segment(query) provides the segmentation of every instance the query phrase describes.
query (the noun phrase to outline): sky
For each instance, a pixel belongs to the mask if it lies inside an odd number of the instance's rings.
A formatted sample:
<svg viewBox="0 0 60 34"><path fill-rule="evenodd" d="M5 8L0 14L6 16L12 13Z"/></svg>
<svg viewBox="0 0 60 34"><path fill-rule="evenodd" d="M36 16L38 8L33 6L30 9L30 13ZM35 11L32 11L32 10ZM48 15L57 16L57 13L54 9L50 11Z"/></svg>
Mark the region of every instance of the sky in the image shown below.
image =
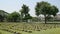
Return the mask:
<svg viewBox="0 0 60 34"><path fill-rule="evenodd" d="M3 10L9 13L15 12L13 11L19 12L19 11L24 3L25 5L29 6L30 12L29 12L31 16L36 16L35 13L35 7L37 2L45 1L46 2L50 3L52 5L58 6L57 7L59 10L60 11L60 0L0 0L0 10ZM60 14L60 12L58 13Z"/></svg>

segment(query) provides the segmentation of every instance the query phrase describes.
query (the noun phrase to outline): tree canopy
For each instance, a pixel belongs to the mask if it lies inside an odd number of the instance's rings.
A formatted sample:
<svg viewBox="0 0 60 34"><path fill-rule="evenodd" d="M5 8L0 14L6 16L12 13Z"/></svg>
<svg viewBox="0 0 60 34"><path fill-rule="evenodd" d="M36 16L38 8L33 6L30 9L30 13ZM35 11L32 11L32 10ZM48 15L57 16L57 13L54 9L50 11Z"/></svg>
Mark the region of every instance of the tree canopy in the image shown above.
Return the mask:
<svg viewBox="0 0 60 34"><path fill-rule="evenodd" d="M20 11L19 10L20 13L13 11L15 12L10 13L10 14L4 11L5 10L0 10L0 21L4 21L5 20L13 22L21 21L25 21L26 22L30 19L32 19L32 17L29 13L30 9L29 10L29 6L28 6L24 4L23 4ZM42 1L43 2L37 2L37 3L35 7L35 13L37 17L41 14L44 15L45 20L45 24L47 20L51 18L51 14L52 16L53 14L54 18L59 11L57 7L53 5L50 4L50 3ZM37 22L38 20L40 18L37 18Z"/></svg>
<svg viewBox="0 0 60 34"><path fill-rule="evenodd" d="M31 17L29 13L29 7L23 4L21 11L20 9L21 15L21 19L28 21L28 19L32 18Z"/></svg>
<svg viewBox="0 0 60 34"><path fill-rule="evenodd" d="M59 11L57 7L56 6L52 6L50 3L42 1L43 2L38 2L35 9L37 11L35 11L37 16L40 16L38 15L43 14L45 18L45 22L45 24L47 19L46 18L48 15L52 15L55 16Z"/></svg>
<svg viewBox="0 0 60 34"><path fill-rule="evenodd" d="M4 21L8 14L8 13L3 10L0 10L0 22Z"/></svg>
<svg viewBox="0 0 60 34"><path fill-rule="evenodd" d="M7 16L7 21L12 22L16 22L20 21L20 14L18 12L14 12L10 14Z"/></svg>

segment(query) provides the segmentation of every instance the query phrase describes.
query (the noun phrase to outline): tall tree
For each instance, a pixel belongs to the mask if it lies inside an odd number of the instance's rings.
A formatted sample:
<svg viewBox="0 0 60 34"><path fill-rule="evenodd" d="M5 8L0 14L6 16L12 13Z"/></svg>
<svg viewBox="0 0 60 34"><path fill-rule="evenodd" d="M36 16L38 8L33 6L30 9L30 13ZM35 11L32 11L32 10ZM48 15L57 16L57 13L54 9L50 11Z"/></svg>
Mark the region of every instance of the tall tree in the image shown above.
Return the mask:
<svg viewBox="0 0 60 34"><path fill-rule="evenodd" d="M27 17L29 13L29 7L23 4L22 9L20 10L22 18L22 19ZM27 21L29 19L24 19Z"/></svg>
<svg viewBox="0 0 60 34"><path fill-rule="evenodd" d="M53 6L50 5L50 3L42 1L42 2L38 2L35 9L36 11L35 11L37 15L43 14L45 18L45 23L46 23L47 19L46 19L48 15L55 15L58 11L57 11L58 9L54 9L57 8L55 7L55 8ZM53 8L52 7L53 7ZM56 11L55 11L56 10Z"/></svg>
<svg viewBox="0 0 60 34"><path fill-rule="evenodd" d="M20 11L20 16L21 14L20 18L21 16L21 23L23 21L24 15L24 10L22 8Z"/></svg>
<svg viewBox="0 0 60 34"><path fill-rule="evenodd" d="M36 11L35 12L37 13L35 13L38 18L40 14L39 8L39 4L38 2L35 9ZM37 19L38 21L40 20L38 19Z"/></svg>

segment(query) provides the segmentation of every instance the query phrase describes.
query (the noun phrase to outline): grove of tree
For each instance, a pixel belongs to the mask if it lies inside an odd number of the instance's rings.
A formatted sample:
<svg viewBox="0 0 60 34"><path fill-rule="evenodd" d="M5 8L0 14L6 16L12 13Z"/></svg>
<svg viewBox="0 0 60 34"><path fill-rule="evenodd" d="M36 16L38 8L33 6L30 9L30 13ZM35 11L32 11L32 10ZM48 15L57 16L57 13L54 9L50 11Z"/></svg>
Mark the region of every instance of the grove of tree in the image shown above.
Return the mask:
<svg viewBox="0 0 60 34"><path fill-rule="evenodd" d="M29 12L30 11L29 6L28 6L24 4L23 5L22 7L19 11L19 13L15 11L16 12L8 13L3 10L0 10L0 22L6 21L11 22L24 22L22 21L27 22L29 22L27 21L31 19L34 20L35 18L32 19L33 16L30 15ZM35 7L35 15L38 16L41 14L44 15L45 19L45 23L47 23L47 19L48 21L51 17L52 14L55 18L56 15L59 11L57 7L53 5L50 4L50 3L42 1L43 2L37 2L36 6Z"/></svg>

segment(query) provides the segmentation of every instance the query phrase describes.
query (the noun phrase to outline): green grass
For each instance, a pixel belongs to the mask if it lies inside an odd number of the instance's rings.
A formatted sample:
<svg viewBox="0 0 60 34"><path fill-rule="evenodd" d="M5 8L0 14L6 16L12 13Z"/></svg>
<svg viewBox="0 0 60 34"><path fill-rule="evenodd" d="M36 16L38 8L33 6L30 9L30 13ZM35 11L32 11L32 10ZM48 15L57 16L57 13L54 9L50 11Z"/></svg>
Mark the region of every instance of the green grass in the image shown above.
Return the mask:
<svg viewBox="0 0 60 34"><path fill-rule="evenodd" d="M0 30L0 34L14 34L6 31Z"/></svg>
<svg viewBox="0 0 60 34"><path fill-rule="evenodd" d="M60 28L52 28L54 29L50 29L39 31L32 31L32 33L31 33L20 31L22 34L60 34Z"/></svg>
<svg viewBox="0 0 60 34"><path fill-rule="evenodd" d="M0 31L2 34L6 34L10 33L8 34L13 34L15 32L17 32L23 34L60 34L60 24L49 24L37 23L0 23ZM31 31L33 32L31 33L29 33L28 30ZM13 32L11 33L11 30ZM41 31L36 31L39 30ZM23 30L25 31L22 31ZM27 32L26 33L26 31L27 31Z"/></svg>
<svg viewBox="0 0 60 34"><path fill-rule="evenodd" d="M33 31L32 33L28 33L26 32L20 31L20 33L25 34L60 34L60 28L55 28L57 29L51 29L39 31ZM4 34L12 34L12 33L0 30L1 33Z"/></svg>
<svg viewBox="0 0 60 34"><path fill-rule="evenodd" d="M53 29L43 30L42 31L33 33L34 34L60 34L60 28L55 28L57 29Z"/></svg>

